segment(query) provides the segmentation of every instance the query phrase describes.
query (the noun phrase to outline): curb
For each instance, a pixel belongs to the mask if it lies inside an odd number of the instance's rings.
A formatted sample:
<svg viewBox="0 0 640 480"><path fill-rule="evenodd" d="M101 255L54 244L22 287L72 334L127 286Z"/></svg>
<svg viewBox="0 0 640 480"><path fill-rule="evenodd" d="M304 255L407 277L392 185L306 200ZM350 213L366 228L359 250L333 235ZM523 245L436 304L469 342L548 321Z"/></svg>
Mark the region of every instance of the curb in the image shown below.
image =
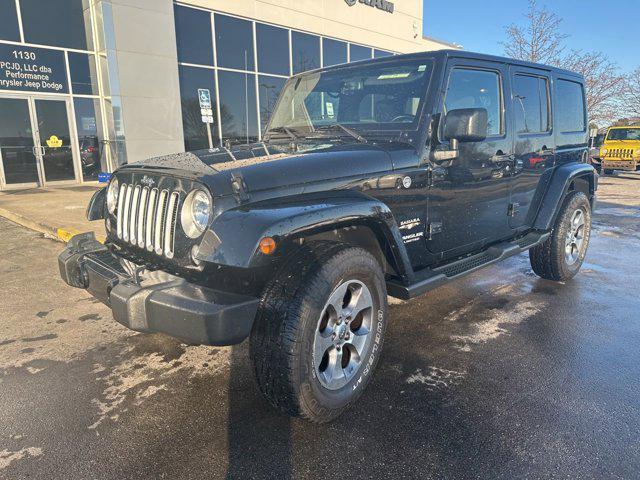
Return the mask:
<svg viewBox="0 0 640 480"><path fill-rule="evenodd" d="M28 218L10 211L0 208L0 216L12 222L34 231L41 233L46 237L55 240L66 243L74 236L84 232L73 228L54 227L34 221ZM97 240L103 244L105 240L105 237L101 235L96 235Z"/></svg>

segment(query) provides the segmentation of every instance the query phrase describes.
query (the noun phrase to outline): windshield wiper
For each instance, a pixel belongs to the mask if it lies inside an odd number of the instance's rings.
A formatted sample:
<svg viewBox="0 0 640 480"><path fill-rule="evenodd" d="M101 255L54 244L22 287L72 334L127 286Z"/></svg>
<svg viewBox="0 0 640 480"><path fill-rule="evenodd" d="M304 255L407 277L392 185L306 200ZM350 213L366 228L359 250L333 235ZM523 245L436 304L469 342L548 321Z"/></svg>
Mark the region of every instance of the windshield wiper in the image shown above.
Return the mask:
<svg viewBox="0 0 640 480"><path fill-rule="evenodd" d="M272 137L271 133L273 132L280 133L284 133L293 140L297 140L302 138L293 131L287 127L283 126L280 127L276 127L272 128L267 132L265 136L267 141Z"/></svg>
<svg viewBox="0 0 640 480"><path fill-rule="evenodd" d="M361 143L368 143L367 139L361 135L353 129L345 126L339 123L335 123L323 126L316 127L315 131L331 130L335 130L337 126L340 129Z"/></svg>

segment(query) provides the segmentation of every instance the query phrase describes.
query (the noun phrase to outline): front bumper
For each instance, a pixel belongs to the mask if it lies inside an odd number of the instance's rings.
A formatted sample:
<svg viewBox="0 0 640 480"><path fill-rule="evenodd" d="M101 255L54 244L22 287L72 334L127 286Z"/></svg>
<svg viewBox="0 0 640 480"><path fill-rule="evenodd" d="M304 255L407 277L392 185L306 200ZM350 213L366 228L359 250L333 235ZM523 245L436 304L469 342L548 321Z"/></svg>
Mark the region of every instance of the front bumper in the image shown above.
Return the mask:
<svg viewBox="0 0 640 480"><path fill-rule="evenodd" d="M602 159L601 165L603 169L631 171L636 171L638 164L637 160L610 159Z"/></svg>
<svg viewBox="0 0 640 480"><path fill-rule="evenodd" d="M216 345L220 346L241 343L251 331L259 300L254 297L219 291L193 284L177 277L164 281L136 278L123 267L118 257L97 241L93 232L74 236L58 259L61 277L69 285L84 289L111 308L115 320L133 330L143 332L162 332L190 344Z"/></svg>

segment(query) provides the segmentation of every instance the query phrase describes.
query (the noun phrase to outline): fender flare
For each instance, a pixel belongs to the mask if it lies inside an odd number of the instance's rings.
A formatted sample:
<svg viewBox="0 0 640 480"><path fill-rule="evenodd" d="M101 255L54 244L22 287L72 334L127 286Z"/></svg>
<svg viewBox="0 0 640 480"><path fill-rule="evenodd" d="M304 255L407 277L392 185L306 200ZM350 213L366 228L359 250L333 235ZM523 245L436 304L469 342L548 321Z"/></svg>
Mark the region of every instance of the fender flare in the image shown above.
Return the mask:
<svg viewBox="0 0 640 480"><path fill-rule="evenodd" d="M86 212L86 218L90 221L100 220L105 219L106 200L106 196L107 188L103 187L94 193L88 204Z"/></svg>
<svg viewBox="0 0 640 480"><path fill-rule="evenodd" d="M552 177L537 214L534 224L534 229L546 231L552 229L558 213L571 184L576 178L583 178L587 180L589 184L590 194L590 202L593 209L595 201L595 192L597 188L597 175L592 165L581 163L571 163L557 167Z"/></svg>
<svg viewBox="0 0 640 480"><path fill-rule="evenodd" d="M246 205L228 210L217 216L205 234L198 250L197 259L202 261L231 267L250 268L265 266L273 263L274 258L263 254L258 249L260 240L265 237L271 237L275 239L278 246L297 238L346 226L362 225L371 228L378 238L378 242L384 241L389 248L399 275L404 276L413 274L402 238L394 218L388 206L378 200L355 191L343 191L325 192L321 195L314 194L293 196L277 200L272 200Z"/></svg>

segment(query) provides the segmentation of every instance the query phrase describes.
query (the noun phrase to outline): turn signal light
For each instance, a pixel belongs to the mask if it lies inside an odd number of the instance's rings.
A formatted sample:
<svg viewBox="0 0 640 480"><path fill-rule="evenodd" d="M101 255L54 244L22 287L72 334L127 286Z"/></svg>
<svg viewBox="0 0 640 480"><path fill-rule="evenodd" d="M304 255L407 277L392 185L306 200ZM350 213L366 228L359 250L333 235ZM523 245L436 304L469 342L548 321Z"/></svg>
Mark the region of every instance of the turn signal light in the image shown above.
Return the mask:
<svg viewBox="0 0 640 480"><path fill-rule="evenodd" d="M260 240L259 244L259 248L262 253L266 255L270 255L271 254L275 251L276 247L276 243L274 239L270 237L265 237Z"/></svg>

